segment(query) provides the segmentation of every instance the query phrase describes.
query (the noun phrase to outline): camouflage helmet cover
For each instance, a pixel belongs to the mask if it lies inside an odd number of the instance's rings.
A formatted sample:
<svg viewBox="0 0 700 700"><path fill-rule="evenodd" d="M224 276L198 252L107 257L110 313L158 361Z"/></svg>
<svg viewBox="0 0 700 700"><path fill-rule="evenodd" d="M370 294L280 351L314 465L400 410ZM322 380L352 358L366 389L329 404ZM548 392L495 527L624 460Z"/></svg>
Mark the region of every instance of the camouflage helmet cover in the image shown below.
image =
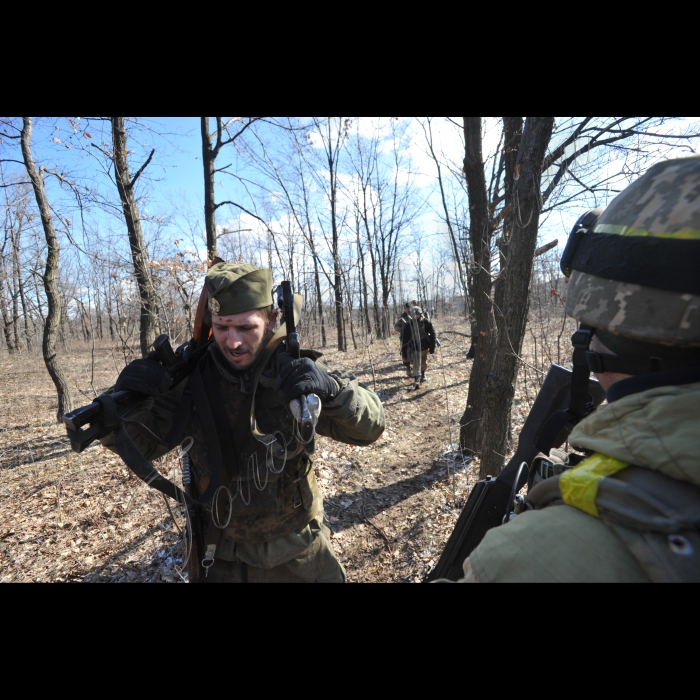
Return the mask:
<svg viewBox="0 0 700 700"><path fill-rule="evenodd" d="M413 315L417 314L421 314L423 313L421 308L417 306L413 306L412 310L411 308L411 312Z"/></svg>
<svg viewBox="0 0 700 700"><path fill-rule="evenodd" d="M599 217L592 233L580 235L577 256L565 253L567 272L571 272L565 312L583 323L631 339L669 346L700 347L700 295L698 262L700 258L700 156L667 161L657 164L620 194Z"/></svg>

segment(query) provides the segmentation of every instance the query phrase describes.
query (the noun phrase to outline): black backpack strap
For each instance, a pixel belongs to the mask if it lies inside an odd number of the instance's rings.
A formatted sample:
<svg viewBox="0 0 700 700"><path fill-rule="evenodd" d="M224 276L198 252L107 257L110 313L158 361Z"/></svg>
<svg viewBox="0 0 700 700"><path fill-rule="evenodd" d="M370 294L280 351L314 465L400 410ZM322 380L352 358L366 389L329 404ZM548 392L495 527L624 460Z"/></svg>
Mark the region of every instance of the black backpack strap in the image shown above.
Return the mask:
<svg viewBox="0 0 700 700"><path fill-rule="evenodd" d="M222 477L226 476L229 483L233 476L230 467L238 464L238 459L236 454L230 425L223 409L211 411L212 417L212 424L215 428L221 457L222 469ZM221 402L217 391L215 378L212 371L212 362L207 362L202 369L202 384L210 407L214 406L218 407ZM245 416L242 413L239 426L243 426L243 430L248 428ZM213 440L213 433L207 436L208 440Z"/></svg>

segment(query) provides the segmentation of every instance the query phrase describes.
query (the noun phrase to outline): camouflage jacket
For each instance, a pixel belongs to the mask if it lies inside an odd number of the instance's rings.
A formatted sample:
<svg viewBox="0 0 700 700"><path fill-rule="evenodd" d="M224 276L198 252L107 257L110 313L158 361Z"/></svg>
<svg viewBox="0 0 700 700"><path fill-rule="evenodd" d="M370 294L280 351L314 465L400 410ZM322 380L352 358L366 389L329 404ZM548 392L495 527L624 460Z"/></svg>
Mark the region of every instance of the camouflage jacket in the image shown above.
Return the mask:
<svg viewBox="0 0 700 700"><path fill-rule="evenodd" d="M525 512L506 525L492 529L464 564L465 582L649 582L649 576L619 536L599 518L572 506L563 504L539 510ZM697 425L700 412L700 383L656 387L628 395L600 408L576 427L570 437L571 444L640 468L658 472L679 482L700 487L700 432ZM624 381L612 386L610 392ZM625 382L640 381L640 377Z"/></svg>
<svg viewBox="0 0 700 700"><path fill-rule="evenodd" d="M250 428L250 413L252 398L252 371L239 374L231 373L217 347L213 345L198 366L211 410L222 429L217 431L223 463L223 484L231 494L230 521L224 532L224 540L252 544L263 543L301 529L322 511L322 502L311 463L295 436L295 426L281 395L271 389L278 375L279 349L273 356L263 371L255 393L255 414L259 430L265 434L276 434L279 443L287 446L286 460L273 457L264 446L253 437ZM347 444L362 446L370 445L382 434L385 424L384 409L376 394L361 385L351 373L341 370L330 370L318 361L319 354L312 351L302 351L303 355L311 358L335 380L340 390L335 400L323 404L316 433ZM178 415L191 377L166 394L147 401L139 411L128 417L141 423L162 439L168 434ZM205 491L212 477L212 448L206 432L195 403L190 413L184 433L184 440L191 436L193 443L188 453L198 494ZM149 460L159 458L166 450L131 429L130 434L141 453ZM221 521L228 520L227 497L223 491L218 500ZM113 447L112 437L102 441L107 448Z"/></svg>

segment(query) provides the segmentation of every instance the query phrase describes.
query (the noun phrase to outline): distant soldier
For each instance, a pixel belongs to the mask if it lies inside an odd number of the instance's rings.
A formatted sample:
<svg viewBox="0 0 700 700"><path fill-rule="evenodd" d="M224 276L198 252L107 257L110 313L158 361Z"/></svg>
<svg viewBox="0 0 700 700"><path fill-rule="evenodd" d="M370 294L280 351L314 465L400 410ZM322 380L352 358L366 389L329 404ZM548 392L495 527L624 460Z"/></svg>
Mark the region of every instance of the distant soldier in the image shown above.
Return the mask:
<svg viewBox="0 0 700 700"><path fill-rule="evenodd" d="M422 308L419 301L417 300L412 300L411 305L412 308ZM427 311L423 311L423 318L428 321L430 322L431 321L431 317L429 313Z"/></svg>
<svg viewBox="0 0 700 700"><path fill-rule="evenodd" d="M394 332L401 336L404 326L409 322L411 317L410 313L412 306L408 301L404 306L404 311L397 321L394 325Z"/></svg>
<svg viewBox="0 0 700 700"><path fill-rule="evenodd" d="M400 352L405 366L407 357L407 349L403 342L403 329L410 323L411 317L410 313L412 306L408 301L404 306L404 311L397 321L394 325L394 332L399 335L400 345ZM408 376L411 376L409 371Z"/></svg>
<svg viewBox="0 0 700 700"><path fill-rule="evenodd" d="M411 310L411 320L405 326L402 332L402 349L403 363L407 371L408 376L414 378L414 388L418 388L419 384L427 381L425 374L427 367L427 356L434 353L437 339L433 326L424 316L420 307L415 306Z"/></svg>

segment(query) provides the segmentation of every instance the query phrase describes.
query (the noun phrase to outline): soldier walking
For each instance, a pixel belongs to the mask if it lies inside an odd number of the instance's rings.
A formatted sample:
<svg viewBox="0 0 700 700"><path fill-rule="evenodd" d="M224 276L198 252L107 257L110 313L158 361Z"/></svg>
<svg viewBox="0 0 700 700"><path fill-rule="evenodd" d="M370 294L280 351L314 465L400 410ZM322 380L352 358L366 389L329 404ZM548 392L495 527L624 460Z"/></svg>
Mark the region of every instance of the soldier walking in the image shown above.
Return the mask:
<svg viewBox="0 0 700 700"><path fill-rule="evenodd" d="M121 372L113 391L130 390L144 395L144 400L130 417L129 434L139 452L150 461L167 453L176 427L191 444L188 454L195 496L210 502L201 509L207 553L202 564L208 582L344 582L346 572L334 554L328 529L323 523L323 503L312 465L288 406L297 398L315 393L322 403L316 433L350 445L366 446L378 439L385 427L384 409L377 396L346 370L331 370L319 361L320 353L302 349L300 359L293 359L272 336L279 311L272 306L272 272L249 265L218 263L209 270L205 283L214 342L186 381L169 390L170 378L162 364L148 357L134 361ZM114 434L102 440L104 445L114 450ZM148 430L131 430L137 423Z"/></svg>
<svg viewBox="0 0 700 700"><path fill-rule="evenodd" d="M397 321L394 325L394 331L399 337L399 348L401 357L404 364L406 364L408 353L408 349L403 340L403 330L411 322L411 312L412 304L408 302L404 306L404 311ZM410 371L408 376L411 376Z"/></svg>
<svg viewBox="0 0 700 700"><path fill-rule="evenodd" d="M404 327L402 333L402 349L403 363L409 377L414 379L414 389L418 388L421 383L427 381L425 373L427 368L427 360L428 354L434 354L437 338L432 324L423 315L421 307L415 306L411 310L411 319Z"/></svg>

